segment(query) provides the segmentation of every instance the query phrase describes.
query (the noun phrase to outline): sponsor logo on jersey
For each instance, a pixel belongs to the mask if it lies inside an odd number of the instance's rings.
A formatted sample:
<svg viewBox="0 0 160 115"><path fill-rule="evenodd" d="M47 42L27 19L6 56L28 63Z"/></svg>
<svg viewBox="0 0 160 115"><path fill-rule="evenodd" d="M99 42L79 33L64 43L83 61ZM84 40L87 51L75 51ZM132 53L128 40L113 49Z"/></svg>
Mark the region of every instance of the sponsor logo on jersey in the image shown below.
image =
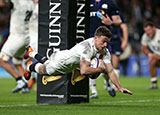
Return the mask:
<svg viewBox="0 0 160 115"><path fill-rule="evenodd" d="M95 10L94 12L90 12L90 17L94 17L98 14L97 13Z"/></svg>
<svg viewBox="0 0 160 115"><path fill-rule="evenodd" d="M104 9L108 9L108 4L102 4L102 8Z"/></svg>

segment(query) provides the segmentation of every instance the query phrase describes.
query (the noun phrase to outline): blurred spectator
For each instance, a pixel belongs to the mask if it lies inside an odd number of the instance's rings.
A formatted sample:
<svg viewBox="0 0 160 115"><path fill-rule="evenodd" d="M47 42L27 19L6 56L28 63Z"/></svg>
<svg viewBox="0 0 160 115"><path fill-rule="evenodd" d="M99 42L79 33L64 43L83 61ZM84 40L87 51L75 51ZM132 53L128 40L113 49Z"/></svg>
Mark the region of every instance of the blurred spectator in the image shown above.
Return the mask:
<svg viewBox="0 0 160 115"><path fill-rule="evenodd" d="M151 20L152 20L154 24L158 27L160 27L160 19L159 21L160 13L160 1L158 0L126 0L116 0L122 11L127 21L129 29L129 35L133 40L130 41L132 42L136 42L137 40L138 44L140 44L142 33L143 35L143 25L146 21Z"/></svg>
<svg viewBox="0 0 160 115"><path fill-rule="evenodd" d="M10 1L8 0L1 0L0 3L0 50L2 46L8 37L9 33L8 29L9 31L9 24L10 18L11 8L13 7Z"/></svg>

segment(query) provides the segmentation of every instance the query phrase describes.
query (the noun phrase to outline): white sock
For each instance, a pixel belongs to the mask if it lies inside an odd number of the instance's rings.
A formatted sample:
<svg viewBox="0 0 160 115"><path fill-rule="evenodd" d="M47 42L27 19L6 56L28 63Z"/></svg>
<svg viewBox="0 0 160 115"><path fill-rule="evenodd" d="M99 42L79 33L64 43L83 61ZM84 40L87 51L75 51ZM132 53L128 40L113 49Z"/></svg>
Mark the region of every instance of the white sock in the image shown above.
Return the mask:
<svg viewBox="0 0 160 115"><path fill-rule="evenodd" d="M24 77L24 75L22 78L25 83L29 83L28 82Z"/></svg>
<svg viewBox="0 0 160 115"><path fill-rule="evenodd" d="M38 74L39 72L39 68L42 64L41 63L37 63L35 66L35 70Z"/></svg>
<svg viewBox="0 0 160 115"><path fill-rule="evenodd" d="M151 82L156 82L157 81L157 77L152 77L151 80Z"/></svg>
<svg viewBox="0 0 160 115"><path fill-rule="evenodd" d="M30 52L29 55L31 58L34 58L37 53L38 52Z"/></svg>
<svg viewBox="0 0 160 115"><path fill-rule="evenodd" d="M96 84L96 79L89 79L90 87L91 89L91 93L96 93L97 95Z"/></svg>

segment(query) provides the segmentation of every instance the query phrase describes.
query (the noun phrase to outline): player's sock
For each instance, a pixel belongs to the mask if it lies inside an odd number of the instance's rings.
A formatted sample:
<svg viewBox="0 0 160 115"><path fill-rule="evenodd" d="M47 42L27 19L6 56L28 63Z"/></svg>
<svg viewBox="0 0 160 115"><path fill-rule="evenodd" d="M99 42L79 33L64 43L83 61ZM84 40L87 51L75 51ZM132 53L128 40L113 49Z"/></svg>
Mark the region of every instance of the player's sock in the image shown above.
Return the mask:
<svg viewBox="0 0 160 115"><path fill-rule="evenodd" d="M48 58L39 54L37 54L33 57L36 59L41 63L43 64L44 63L48 60Z"/></svg>
<svg viewBox="0 0 160 115"><path fill-rule="evenodd" d="M157 77L152 77L151 79L152 85L156 87L157 85Z"/></svg>
<svg viewBox="0 0 160 115"><path fill-rule="evenodd" d="M96 79L90 79L90 86L92 94L97 94L96 85Z"/></svg>
<svg viewBox="0 0 160 115"><path fill-rule="evenodd" d="M29 72L35 72L39 73L39 70L38 69L40 65L41 65L43 64L37 62L35 63L34 63L28 66L27 69Z"/></svg>
<svg viewBox="0 0 160 115"><path fill-rule="evenodd" d="M19 75L16 79L16 81L21 80L23 78L20 76Z"/></svg>

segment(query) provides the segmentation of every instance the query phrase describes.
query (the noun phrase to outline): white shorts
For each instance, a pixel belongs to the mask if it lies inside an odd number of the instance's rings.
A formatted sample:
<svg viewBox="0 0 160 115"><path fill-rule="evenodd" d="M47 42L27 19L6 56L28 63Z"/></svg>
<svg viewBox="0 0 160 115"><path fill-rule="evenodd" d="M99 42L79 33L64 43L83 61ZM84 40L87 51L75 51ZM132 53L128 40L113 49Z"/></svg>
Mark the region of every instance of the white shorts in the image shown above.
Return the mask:
<svg viewBox="0 0 160 115"><path fill-rule="evenodd" d="M79 64L77 64L73 63L73 59L70 57L68 57L65 51L59 51L59 52L52 54L50 58L49 59L48 63L45 63L46 71L49 75L53 75L66 74L72 72L72 70L73 70L78 67L79 67Z"/></svg>
<svg viewBox="0 0 160 115"><path fill-rule="evenodd" d="M0 58L4 57L4 55L11 57L23 58L23 56L25 52L25 48L29 43L30 38L29 37L29 19L31 15L34 8L34 2L31 0L18 0L20 1L16 4L14 9L11 15L10 26L10 34L7 41L6 42L2 48L0 56ZM5 59L5 61L8 61L10 59ZM2 54L3 52L3 56Z"/></svg>

